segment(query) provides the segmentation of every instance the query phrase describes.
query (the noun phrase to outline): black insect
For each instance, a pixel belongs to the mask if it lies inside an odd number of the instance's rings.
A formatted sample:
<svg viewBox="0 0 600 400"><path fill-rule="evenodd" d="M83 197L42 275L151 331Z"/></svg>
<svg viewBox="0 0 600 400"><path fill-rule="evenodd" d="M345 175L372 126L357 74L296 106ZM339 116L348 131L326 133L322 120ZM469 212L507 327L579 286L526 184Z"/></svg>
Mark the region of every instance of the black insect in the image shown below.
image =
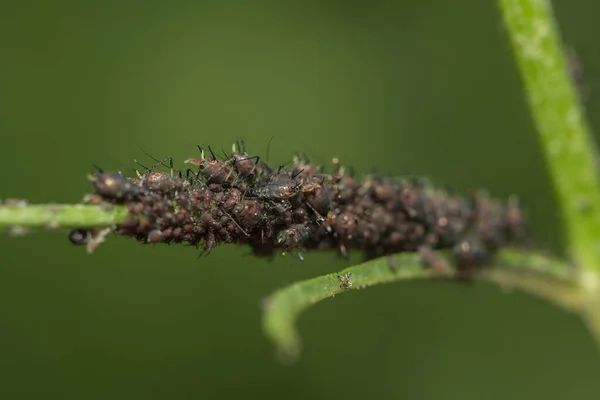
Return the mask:
<svg viewBox="0 0 600 400"><path fill-rule="evenodd" d="M86 245L89 243L91 236L91 232L87 230L81 229L74 229L69 232L69 240L72 244L77 245Z"/></svg>

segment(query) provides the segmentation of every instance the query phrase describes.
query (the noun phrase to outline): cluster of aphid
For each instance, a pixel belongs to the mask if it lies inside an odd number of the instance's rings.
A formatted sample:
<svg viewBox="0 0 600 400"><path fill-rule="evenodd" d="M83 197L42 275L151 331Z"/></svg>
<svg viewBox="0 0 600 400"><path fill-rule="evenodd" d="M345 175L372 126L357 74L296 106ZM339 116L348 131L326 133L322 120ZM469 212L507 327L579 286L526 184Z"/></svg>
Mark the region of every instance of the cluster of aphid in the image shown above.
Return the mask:
<svg viewBox="0 0 600 400"><path fill-rule="evenodd" d="M132 236L144 243L184 243L202 247L205 254L221 243L248 244L257 256L272 256L275 252L289 253L302 260L304 252L311 250L335 250L344 257L351 248L363 251L367 259L400 252L418 251L429 264L434 265L431 249L452 248L457 257L459 271L468 272L478 266L498 249L508 245L525 243L526 230L522 212L515 202L502 203L494 201L481 191L468 198L458 197L417 179L397 179L379 176L356 177L344 170L334 158L334 173L328 174L302 157L295 157L291 167L273 168L256 156L247 155L244 144L233 146L232 153L219 158L209 147L210 157L200 147L201 159L191 158L184 162L194 167L185 171L174 171L172 159L166 159L149 168L138 163L142 169L134 179L116 173L100 171L89 177L96 191L84 201L99 204L126 204L131 217L115 228L99 231L73 230L69 237L74 244L85 244L93 249L110 230L122 236ZM166 166L171 172L155 171L159 165Z"/></svg>

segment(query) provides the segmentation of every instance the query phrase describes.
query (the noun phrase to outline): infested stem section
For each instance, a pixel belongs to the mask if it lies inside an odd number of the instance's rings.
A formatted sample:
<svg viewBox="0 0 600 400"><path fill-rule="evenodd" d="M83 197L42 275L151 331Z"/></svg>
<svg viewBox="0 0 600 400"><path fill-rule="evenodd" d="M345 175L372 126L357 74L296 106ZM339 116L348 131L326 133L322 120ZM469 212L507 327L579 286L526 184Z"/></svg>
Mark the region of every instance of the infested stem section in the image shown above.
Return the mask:
<svg viewBox="0 0 600 400"><path fill-rule="evenodd" d="M199 170L175 171L171 160L166 165L171 172L158 172L151 168L134 178L127 178L116 173L100 171L90 177L95 191L86 197L87 201L99 204L123 204L131 216L117 225L115 231L118 235L133 237L143 243L185 243L200 247L207 253L220 244L227 243L250 246L256 256L271 257L278 253L289 253L303 261L305 252L331 250L343 256L352 250L361 250L368 260L391 254L417 251L433 265L437 261L429 256L434 249L452 249L458 260L459 272L466 278L496 251L509 245L524 245L528 243L526 223L518 203L513 200L505 202L495 200L482 191L473 192L470 197L461 197L440 189L426 180L395 178L374 175L357 177L347 173L340 166L331 173L325 173L323 167L311 164L308 160L296 157L291 168L273 168L244 152L234 151L223 159L201 153L202 159L189 159L185 162L196 166ZM85 238L93 239L93 235L81 234L81 244L85 244Z"/></svg>

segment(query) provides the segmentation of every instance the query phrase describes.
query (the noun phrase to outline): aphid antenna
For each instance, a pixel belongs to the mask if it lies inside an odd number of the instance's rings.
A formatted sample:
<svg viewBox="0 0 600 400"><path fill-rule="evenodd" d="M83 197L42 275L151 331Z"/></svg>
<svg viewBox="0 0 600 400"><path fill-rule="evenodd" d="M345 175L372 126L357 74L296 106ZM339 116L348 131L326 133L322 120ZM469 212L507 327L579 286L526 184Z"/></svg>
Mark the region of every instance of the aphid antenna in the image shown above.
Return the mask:
<svg viewBox="0 0 600 400"><path fill-rule="evenodd" d="M293 172L291 176L291 178L292 180L299 176L304 170L304 167L303 169L296 171Z"/></svg>
<svg viewBox="0 0 600 400"><path fill-rule="evenodd" d="M323 231L327 234L331 234L332 232L332 228L328 226L328 227L323 226L321 223L326 222L326 218L323 217L310 203L306 202L305 201L305 205L309 207L315 215L316 217L316 222Z"/></svg>
<svg viewBox="0 0 600 400"><path fill-rule="evenodd" d="M225 157L224 159L229 161L233 159L233 156L231 156L227 155L226 151L225 151L222 146L222 148L221 149L223 154ZM231 162L236 162L234 161L233 161Z"/></svg>
<svg viewBox="0 0 600 400"><path fill-rule="evenodd" d="M253 171L256 167L256 163L257 165L260 160L260 156L247 156L249 157L238 159L233 158L232 164L234 164L238 162L249 160L255 160L254 163L255 164L253 168Z"/></svg>
<svg viewBox="0 0 600 400"><path fill-rule="evenodd" d="M172 157L167 157L163 160L162 161L154 157L147 152L145 150L141 149L145 154L157 163L157 164L153 165L150 169L148 169L146 173L147 173L153 170L160 165L162 165L168 168L169 168L171 176L174 176L174 172L173 161ZM166 162L164 161L168 161L168 165L164 163Z"/></svg>
<svg viewBox="0 0 600 400"><path fill-rule="evenodd" d="M340 255L345 259L348 259L348 251L345 245L346 244L341 243L339 246Z"/></svg>
<svg viewBox="0 0 600 400"><path fill-rule="evenodd" d="M266 158L266 164L268 164L270 152L270 146L272 141L275 137L276 136L272 136L269 140L267 145Z"/></svg>
<svg viewBox="0 0 600 400"><path fill-rule="evenodd" d="M201 177L200 171L196 172L195 173L192 169L188 168L186 171L186 179L189 179L190 183L192 186L198 183L201 183L205 188L209 189L207 183L202 180ZM189 177L190 173L194 176L193 180Z"/></svg>
<svg viewBox="0 0 600 400"><path fill-rule="evenodd" d="M215 154L210 146L207 146L210 152L213 159L213 160L217 160L217 158Z"/></svg>
<svg viewBox="0 0 600 400"><path fill-rule="evenodd" d="M95 172L99 173L103 173L105 171L97 165L96 164L92 164L92 167L96 169L97 171Z"/></svg>
<svg viewBox="0 0 600 400"><path fill-rule="evenodd" d="M315 174L314 177L317 178L321 178L321 182L318 184L323 185L325 182L326 178L334 180L335 178L334 176L327 174Z"/></svg>
<svg viewBox="0 0 600 400"><path fill-rule="evenodd" d="M302 254L301 252L297 250L293 253L289 253L291 254L297 258L301 262L305 261L304 260L303 252Z"/></svg>
<svg viewBox="0 0 600 400"><path fill-rule="evenodd" d="M136 169L134 169L136 173L136 174L139 178L143 178L145 174L151 171L152 170L138 161L139 160L133 159L134 163L141 167L144 172L143 174L141 173Z"/></svg>
<svg viewBox="0 0 600 400"><path fill-rule="evenodd" d="M185 172L185 179L191 184L189 185L193 185L194 181L194 180L196 177L197 173L192 170L193 169L187 168ZM192 174L194 178L191 177Z"/></svg>
<svg viewBox="0 0 600 400"><path fill-rule="evenodd" d="M285 256L287 252L288 253L294 258L296 258L301 262L305 261L304 260L304 257L302 252L296 251L292 252L292 251L286 248L285 247L281 254L283 256Z"/></svg>

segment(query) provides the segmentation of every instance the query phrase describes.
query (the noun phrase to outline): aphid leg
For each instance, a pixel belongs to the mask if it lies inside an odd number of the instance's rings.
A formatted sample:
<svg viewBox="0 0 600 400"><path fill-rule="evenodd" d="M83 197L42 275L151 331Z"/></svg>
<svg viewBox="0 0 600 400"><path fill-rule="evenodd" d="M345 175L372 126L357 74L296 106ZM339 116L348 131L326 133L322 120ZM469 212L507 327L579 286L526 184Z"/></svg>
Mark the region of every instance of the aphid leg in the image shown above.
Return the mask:
<svg viewBox="0 0 600 400"><path fill-rule="evenodd" d="M230 218L240 231L247 237L249 237L249 235L239 224L228 212L221 207L219 207L222 212L229 218Z"/></svg>
<svg viewBox="0 0 600 400"><path fill-rule="evenodd" d="M221 148L222 152L225 158L225 160L228 160L232 158L232 156L228 155L224 149L223 148L222 146Z"/></svg>
<svg viewBox="0 0 600 400"><path fill-rule="evenodd" d="M169 169L171 178L174 176L173 160L172 157L168 157L163 160L159 160L152 156L142 149L145 154L157 163L151 166L152 167L147 167L141 163L137 160L133 161L145 171L141 174L136 169L136 174L139 179L143 179L147 174L153 171L160 165L162 165ZM169 164L165 164L166 161Z"/></svg>
<svg viewBox="0 0 600 400"><path fill-rule="evenodd" d="M81 240L85 240L85 243L80 243L86 245L86 249L89 254L93 253L96 248L103 242L108 234L114 230L111 226L107 228L99 229L95 229L88 231L88 235Z"/></svg>
<svg viewBox="0 0 600 400"><path fill-rule="evenodd" d="M158 163L153 166L150 169L146 171L149 172L155 168L159 165L162 165L170 169L170 174L173 178L174 172L173 161L172 157L168 157L163 160L159 160L148 153L142 149L142 150L145 154L156 162ZM167 165L163 162L168 161L168 165Z"/></svg>
<svg viewBox="0 0 600 400"><path fill-rule="evenodd" d="M327 221L311 204L305 201L305 205L309 207L312 210L316 217L316 221L319 226L320 227L328 234L332 234L332 228L329 226L325 226L321 223L323 223Z"/></svg>
<svg viewBox="0 0 600 400"><path fill-rule="evenodd" d="M139 160L134 159L134 163L141 167L144 172L145 173L140 173L136 168L135 173L136 171L136 176L140 179L142 179L146 173L150 171L150 168L144 165L138 161Z"/></svg>
<svg viewBox="0 0 600 400"><path fill-rule="evenodd" d="M292 181L294 179L301 174L304 170L304 168L301 169L297 171L294 171L291 176Z"/></svg>
<svg viewBox="0 0 600 400"><path fill-rule="evenodd" d="M281 254L284 256L288 253L293 257L298 259L301 262L305 261L303 253L297 250L297 249L294 251L289 250L291 249L284 249Z"/></svg>
<svg viewBox="0 0 600 400"><path fill-rule="evenodd" d="M267 145L266 158L266 163L268 164L270 152L270 149L271 143L275 136L272 136L269 140Z"/></svg>
<svg viewBox="0 0 600 400"><path fill-rule="evenodd" d="M340 252L341 256L345 259L348 259L348 254L346 246L344 244L340 244L339 247Z"/></svg>

